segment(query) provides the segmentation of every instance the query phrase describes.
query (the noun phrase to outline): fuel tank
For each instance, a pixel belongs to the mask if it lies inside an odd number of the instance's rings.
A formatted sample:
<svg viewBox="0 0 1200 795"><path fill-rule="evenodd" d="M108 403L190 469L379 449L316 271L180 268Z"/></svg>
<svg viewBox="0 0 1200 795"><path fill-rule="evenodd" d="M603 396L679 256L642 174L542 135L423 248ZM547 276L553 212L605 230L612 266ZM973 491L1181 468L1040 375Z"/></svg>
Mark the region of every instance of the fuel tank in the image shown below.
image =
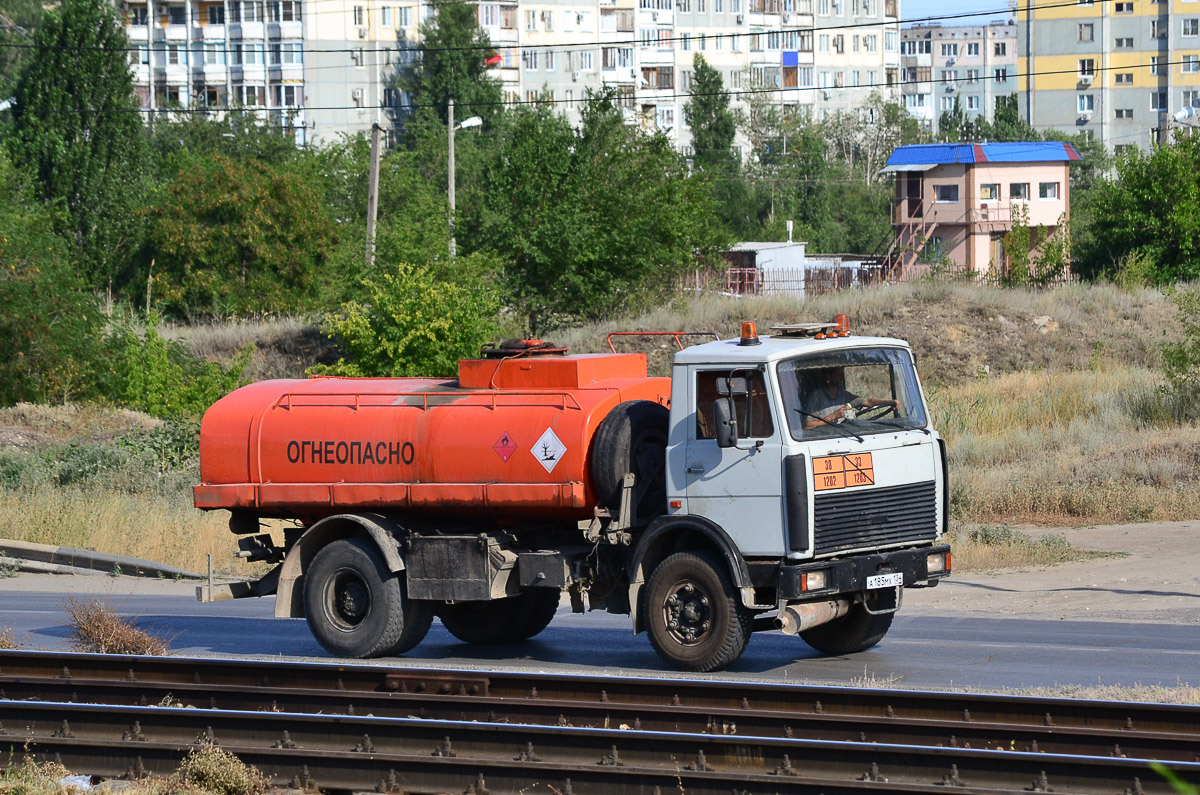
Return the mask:
<svg viewBox="0 0 1200 795"><path fill-rule="evenodd" d="M201 483L193 489L196 508L240 510L263 517L290 517L308 520L358 509L454 514L484 514L493 518L583 519L591 516L596 499L588 468L594 434L608 413L625 400L648 400L669 405L670 379L648 377L644 354L588 354L461 360L458 380L402 378L329 378L262 381L237 390L212 405L203 418L200 437Z"/></svg>

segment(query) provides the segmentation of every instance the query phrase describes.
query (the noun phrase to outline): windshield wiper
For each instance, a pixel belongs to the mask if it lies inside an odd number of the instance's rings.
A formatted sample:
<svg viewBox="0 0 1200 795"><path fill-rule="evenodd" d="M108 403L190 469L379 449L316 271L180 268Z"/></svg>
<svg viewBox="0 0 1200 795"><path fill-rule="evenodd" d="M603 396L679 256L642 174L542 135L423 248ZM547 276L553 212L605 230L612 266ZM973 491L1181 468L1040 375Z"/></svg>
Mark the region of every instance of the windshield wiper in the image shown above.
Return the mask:
<svg viewBox="0 0 1200 795"><path fill-rule="evenodd" d="M860 443L865 442L864 438L836 423L832 422L825 418L815 414L809 413L797 408L793 409L805 417L817 420L835 429L848 437L856 439Z"/></svg>
<svg viewBox="0 0 1200 795"><path fill-rule="evenodd" d="M881 419L877 420L869 420L879 424L891 425L906 430L917 430L922 432L926 435L930 435L930 432L928 428L912 425L897 419Z"/></svg>

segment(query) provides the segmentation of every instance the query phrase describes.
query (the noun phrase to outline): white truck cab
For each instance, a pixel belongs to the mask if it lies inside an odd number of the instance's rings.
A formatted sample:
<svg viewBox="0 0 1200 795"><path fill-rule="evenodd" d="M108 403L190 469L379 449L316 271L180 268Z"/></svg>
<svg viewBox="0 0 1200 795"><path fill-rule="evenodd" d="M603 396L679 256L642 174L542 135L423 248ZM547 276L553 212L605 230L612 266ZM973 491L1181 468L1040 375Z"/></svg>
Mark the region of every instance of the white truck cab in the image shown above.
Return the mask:
<svg viewBox="0 0 1200 795"><path fill-rule="evenodd" d="M719 541L746 610L755 615L775 610L774 626L799 635L819 650L839 654L867 649L882 638L902 600L903 588L933 586L950 572L950 548L940 542L946 528L948 481L944 443L932 428L909 346L896 338L851 336L844 315L834 324L807 324L782 328L760 338L751 322L744 325L741 338L696 345L676 353L672 369L670 421L666 451L667 512L650 529L694 527ZM717 615L702 609L678 611L659 603L663 588L654 589L657 571L650 575L643 622L657 650L675 664L687 667L688 642L716 629ZM687 601L679 590L664 598Z"/></svg>

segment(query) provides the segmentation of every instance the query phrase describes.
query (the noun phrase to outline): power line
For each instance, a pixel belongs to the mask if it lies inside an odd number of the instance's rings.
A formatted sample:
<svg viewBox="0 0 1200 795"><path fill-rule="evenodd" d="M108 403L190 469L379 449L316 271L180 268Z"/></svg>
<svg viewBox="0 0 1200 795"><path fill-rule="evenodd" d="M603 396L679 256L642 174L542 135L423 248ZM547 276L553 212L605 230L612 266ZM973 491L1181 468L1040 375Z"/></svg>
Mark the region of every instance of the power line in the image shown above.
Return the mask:
<svg viewBox="0 0 1200 795"><path fill-rule="evenodd" d="M708 96L726 96L735 97L792 92L831 91L871 88L899 88L900 84L873 82L854 86L832 87L815 86L793 87L766 87L746 89L736 89L699 93L683 93L657 94L644 99L657 101ZM152 112L214 114L230 112L255 112L268 110L260 106L216 108L161 108L152 110L147 108L109 109L75 109L53 110L24 109L23 112L47 114L88 113L148 113ZM471 107L504 107L572 104L599 101L602 97L566 99L542 98L527 100L472 102ZM292 109L271 109L275 112L310 110L326 111L367 109L365 105L344 105L340 106L305 106ZM1059 69L1012 74L1013 79L1053 75L1078 74L1077 69ZM386 110L401 112L411 109L442 108L442 104L426 103L412 103L401 106L381 106ZM1152 67L1148 64L1143 67L1125 65L1093 68L1093 72L1100 72ZM949 84L950 79L930 79L916 82L934 84ZM1008 75L1003 80L993 75L981 77L980 81L1007 82ZM1183 61L1159 62L1156 66L1181 65ZM612 98L618 105L622 97L618 94ZM614 84L602 84L601 88L611 88Z"/></svg>

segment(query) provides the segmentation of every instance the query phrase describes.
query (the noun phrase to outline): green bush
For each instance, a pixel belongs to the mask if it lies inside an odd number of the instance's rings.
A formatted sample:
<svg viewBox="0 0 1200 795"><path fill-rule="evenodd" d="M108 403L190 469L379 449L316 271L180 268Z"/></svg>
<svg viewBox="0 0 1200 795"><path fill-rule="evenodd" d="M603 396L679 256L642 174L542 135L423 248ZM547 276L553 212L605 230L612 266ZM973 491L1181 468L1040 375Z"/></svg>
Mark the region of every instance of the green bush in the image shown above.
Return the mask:
<svg viewBox="0 0 1200 795"><path fill-rule="evenodd" d="M254 345L240 350L228 368L195 358L178 342L164 339L157 331L157 318L153 313L142 336L128 327L114 332L110 340L114 353L109 375L113 382L113 400L118 404L162 418L198 417L217 399L244 384L243 373L254 353Z"/></svg>
<svg viewBox="0 0 1200 795"><path fill-rule="evenodd" d="M1178 311L1177 319L1182 339L1164 344L1162 350L1164 369L1169 382L1176 392L1194 394L1200 390L1200 287L1187 290L1173 289L1167 292Z"/></svg>
<svg viewBox="0 0 1200 795"><path fill-rule="evenodd" d="M331 337L339 339L352 354L352 360L340 359L335 365L310 367L311 374L354 376L446 376L457 372L457 359L477 356L481 346L496 335L495 317L500 305L493 292L485 288L470 289L456 284L436 281L429 268L400 264L380 278L362 280L366 302L351 301L343 305L340 312L325 317L325 331Z"/></svg>

